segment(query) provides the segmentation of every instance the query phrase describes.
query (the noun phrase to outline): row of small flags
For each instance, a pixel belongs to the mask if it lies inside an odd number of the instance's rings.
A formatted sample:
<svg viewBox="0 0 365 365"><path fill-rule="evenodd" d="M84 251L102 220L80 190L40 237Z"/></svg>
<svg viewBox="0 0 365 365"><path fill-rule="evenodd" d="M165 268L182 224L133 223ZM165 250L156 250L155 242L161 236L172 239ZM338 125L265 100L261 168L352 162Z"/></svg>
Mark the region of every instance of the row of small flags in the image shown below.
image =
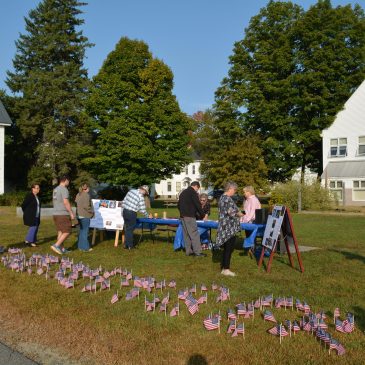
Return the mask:
<svg viewBox="0 0 365 365"><path fill-rule="evenodd" d="M72 259L64 258L60 261L58 257L47 255L33 254L28 260L21 249L8 249L8 256L2 256L1 260L4 266L14 271L21 272L26 271L31 275L33 271L31 267L35 266L35 272L39 275L45 274L46 279L50 278L50 266L59 264L59 268L54 275L60 285L66 288L74 288L79 276L91 279L80 291L85 292L97 292L97 284L100 284L100 290L111 289L110 277L120 275L120 288L133 285L132 289L126 293L126 301L140 296L141 289L151 293L152 289L161 290L168 288L176 289L176 280L171 280L167 285L166 280L157 281L152 277L142 278L132 275L132 271L126 269L116 268L110 271L103 270L101 266L97 269L93 269L81 263L74 263ZM244 323L236 323L240 316L247 318L254 317L255 309L264 310L263 316L264 320L277 323L273 314L265 307L286 308L294 308L294 297L282 297L274 299L273 293L250 303L240 303L236 305L236 311L229 309L226 315L229 321L227 333L231 333L233 338L244 333ZM324 331L329 327L324 321L326 317L323 311L315 314L311 312L310 306L296 298L295 305L296 311L303 311L305 315L299 324L294 320L292 324L288 319L286 323L290 334L301 330L316 332L317 337L329 344L329 350L336 349L339 355L345 352L343 346L337 341L331 338L329 333ZM193 295L198 293L197 287L195 283L190 289L186 288L178 291L178 300L183 300L191 316L199 311L199 305L208 302L208 287L201 283L200 290L201 296L195 299ZM334 322L336 330L343 333L351 333L355 327L354 315L348 312L344 321L339 320L340 313L337 307L334 312ZM159 310L167 315L167 307L170 301L170 293L160 301L155 293L152 300L147 300L145 295L145 310L154 312L158 303L160 303ZM230 300L230 293L228 288L213 283L211 287L212 291L219 291L216 303ZM220 315L211 315L204 319L204 327L208 330L220 329L221 316ZM281 338L287 336L288 332L281 323L272 328L268 332ZM178 301L169 313L171 317L180 315L180 306ZM111 299L112 305L120 300L118 290Z"/></svg>

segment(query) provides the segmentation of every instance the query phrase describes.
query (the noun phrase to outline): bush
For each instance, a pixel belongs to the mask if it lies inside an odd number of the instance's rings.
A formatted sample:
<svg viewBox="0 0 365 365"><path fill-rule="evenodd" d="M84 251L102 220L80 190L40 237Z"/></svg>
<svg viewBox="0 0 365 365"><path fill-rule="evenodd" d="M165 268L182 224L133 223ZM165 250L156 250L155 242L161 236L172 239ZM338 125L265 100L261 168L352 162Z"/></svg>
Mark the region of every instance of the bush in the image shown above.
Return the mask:
<svg viewBox="0 0 365 365"><path fill-rule="evenodd" d="M0 195L0 206L20 206L22 203L25 197L25 195L29 192L27 191L18 191L14 192L11 192Z"/></svg>
<svg viewBox="0 0 365 365"><path fill-rule="evenodd" d="M117 186L111 185L99 191L98 194L99 198L103 199L120 201L124 199L124 198L128 192L128 187L124 186Z"/></svg>
<svg viewBox="0 0 365 365"><path fill-rule="evenodd" d="M301 184L296 181L290 181L285 183L281 183L274 186L271 192L269 203L270 206L277 205L286 205L290 210L297 211L298 209L298 195L300 187L302 191L302 210L326 210L331 208L339 203L332 197L329 190L320 185L321 184L317 182L310 184Z"/></svg>

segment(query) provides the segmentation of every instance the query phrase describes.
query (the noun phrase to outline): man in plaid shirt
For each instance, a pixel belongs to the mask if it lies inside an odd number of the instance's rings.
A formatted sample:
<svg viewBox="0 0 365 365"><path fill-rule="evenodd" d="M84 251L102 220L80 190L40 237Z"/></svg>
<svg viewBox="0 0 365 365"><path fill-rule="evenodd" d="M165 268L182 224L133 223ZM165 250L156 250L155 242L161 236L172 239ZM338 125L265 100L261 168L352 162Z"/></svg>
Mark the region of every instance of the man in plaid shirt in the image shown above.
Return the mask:
<svg viewBox="0 0 365 365"><path fill-rule="evenodd" d="M144 196L149 195L149 188L146 184L137 189L133 189L128 192L124 199L122 203L123 211L123 215L125 230L125 249L134 249L133 238L133 232L136 225L137 212L141 212L143 214L147 217L153 217L147 213L145 203Z"/></svg>

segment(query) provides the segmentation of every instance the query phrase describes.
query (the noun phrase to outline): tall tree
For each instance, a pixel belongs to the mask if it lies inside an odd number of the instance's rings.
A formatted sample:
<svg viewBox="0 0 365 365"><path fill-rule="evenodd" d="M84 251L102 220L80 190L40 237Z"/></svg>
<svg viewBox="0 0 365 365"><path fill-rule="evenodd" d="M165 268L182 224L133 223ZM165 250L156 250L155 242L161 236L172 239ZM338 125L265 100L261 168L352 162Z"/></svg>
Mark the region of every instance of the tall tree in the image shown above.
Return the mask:
<svg viewBox="0 0 365 365"><path fill-rule="evenodd" d="M357 87L361 84L365 77L365 21L364 12L358 5L353 8L349 5L333 8L330 0L320 0L317 4L311 7L296 23L293 29L292 35L294 55L296 62L296 71L292 78L294 86L297 90L297 94L293 99L293 107L292 114L297 122L296 142L299 149L298 155L303 176L305 167L308 166L320 172L323 170L322 161L322 148L321 131L331 125L337 113L343 108L344 104Z"/></svg>
<svg viewBox="0 0 365 365"><path fill-rule="evenodd" d="M91 149L87 145L89 141L89 134L87 130L87 119L83 110L86 93L89 81L83 63L86 48L92 46L77 28L85 22L78 16L82 13L79 7L87 4L74 0L44 0L25 18L26 28L26 34L21 34L16 44L17 52L13 61L14 72L8 72L7 85L18 97L15 104L14 111L17 115L16 124L20 131L24 142L24 148L21 152L28 161L28 179L51 185L52 180L62 173L68 173L74 177L82 174L82 163L83 157L88 155Z"/></svg>
<svg viewBox="0 0 365 365"><path fill-rule="evenodd" d="M204 112L198 112L193 115L195 126L193 137L193 148L201 156L202 160L200 169L206 184L210 184L217 188L222 187L225 181L232 180L242 187L246 185L252 185L260 189L264 189L267 181L267 170L260 145L260 138L257 136L247 135L243 137L242 130L235 130L234 122L228 123L216 115L213 110L207 110Z"/></svg>
<svg viewBox="0 0 365 365"><path fill-rule="evenodd" d="M293 170L307 165L320 171L321 151L321 131L332 123L337 112L342 108L344 103L363 79L365 74L364 55L364 17L363 12L358 5L353 10L350 6L333 8L329 0L320 0L305 13L300 7L289 2L277 2L271 1L251 20L244 39L236 43L233 54L230 58L231 67L229 73L216 93L216 110L223 123L229 123L242 128L248 133L258 133L263 140L262 146L270 177L272 181L284 180L292 174Z"/></svg>
<svg viewBox="0 0 365 365"><path fill-rule="evenodd" d="M126 38L121 38L116 47L108 56L98 74L94 77L88 105L88 110L95 123L96 139L97 143L96 156L88 160L91 167L97 172L99 180L115 184L136 185L143 183L149 184L160 180L180 171L185 164L190 161L190 155L188 151L190 122L188 117L181 112L175 97L172 93L173 83L173 75L170 69L161 61L152 57L147 45L143 42Z"/></svg>
<svg viewBox="0 0 365 365"><path fill-rule="evenodd" d="M231 66L228 76L222 82L216 93L216 110L223 124L229 119L241 128L241 133L253 134L258 133L262 139L262 147L264 151L265 161L269 169L269 177L273 180L279 180L288 176L298 163L295 158L296 152L296 146L293 142L295 132L291 126L294 122L290 115L292 96L296 93L291 84L290 78L295 70L295 62L293 58L289 34L295 22L300 16L303 11L300 7L289 2L278 2L270 1L267 6L260 11L258 15L251 18L249 26L245 31L245 38L235 43L233 53L230 59Z"/></svg>

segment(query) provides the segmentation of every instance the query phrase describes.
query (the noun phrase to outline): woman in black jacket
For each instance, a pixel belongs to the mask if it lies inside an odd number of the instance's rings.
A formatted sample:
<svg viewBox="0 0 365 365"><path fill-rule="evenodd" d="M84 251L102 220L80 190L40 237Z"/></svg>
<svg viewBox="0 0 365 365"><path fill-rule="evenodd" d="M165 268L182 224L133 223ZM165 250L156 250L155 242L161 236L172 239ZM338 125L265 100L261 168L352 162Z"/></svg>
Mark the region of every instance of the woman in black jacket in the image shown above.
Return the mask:
<svg viewBox="0 0 365 365"><path fill-rule="evenodd" d="M32 247L36 247L38 229L40 224L40 220L41 204L37 196L40 190L39 184L33 184L31 187L31 192L27 194L21 206L23 213L23 217L24 225L29 226L29 229L25 239L25 244Z"/></svg>

